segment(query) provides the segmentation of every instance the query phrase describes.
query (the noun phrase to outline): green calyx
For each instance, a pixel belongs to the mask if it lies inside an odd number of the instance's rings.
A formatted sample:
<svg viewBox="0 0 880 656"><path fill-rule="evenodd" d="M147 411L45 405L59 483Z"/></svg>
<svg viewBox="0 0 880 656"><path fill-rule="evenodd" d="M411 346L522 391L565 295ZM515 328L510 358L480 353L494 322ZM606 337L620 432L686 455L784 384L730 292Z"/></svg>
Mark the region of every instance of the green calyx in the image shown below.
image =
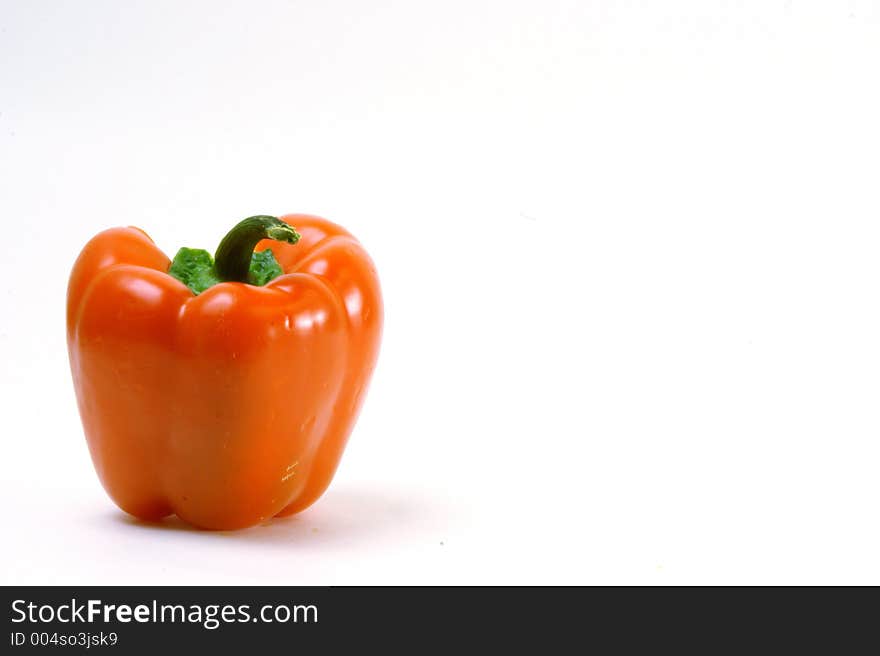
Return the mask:
<svg viewBox="0 0 880 656"><path fill-rule="evenodd" d="M182 282L197 295L214 285L221 282L214 269L213 259L207 250L181 247L175 256L168 272L171 276Z"/></svg>
<svg viewBox="0 0 880 656"><path fill-rule="evenodd" d="M254 253L253 248L263 239L272 239L291 244L296 244L300 236L293 227L275 217L260 215L245 219L233 228L222 240L214 258L205 250L182 247L175 256L167 273L182 282L197 295L214 285L226 281L235 281L261 286L282 275L283 271L270 249Z"/></svg>

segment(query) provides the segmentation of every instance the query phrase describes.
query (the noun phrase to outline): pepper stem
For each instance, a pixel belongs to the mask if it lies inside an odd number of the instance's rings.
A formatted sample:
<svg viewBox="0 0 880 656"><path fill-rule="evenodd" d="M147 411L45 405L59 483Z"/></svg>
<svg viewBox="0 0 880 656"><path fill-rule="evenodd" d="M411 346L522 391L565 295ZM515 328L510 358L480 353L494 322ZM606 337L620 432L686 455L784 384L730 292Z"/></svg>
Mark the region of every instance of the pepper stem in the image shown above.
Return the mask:
<svg viewBox="0 0 880 656"><path fill-rule="evenodd" d="M215 254L215 270L222 281L247 282L252 255L255 246L263 239L271 239L291 244L297 243L301 237L292 226L275 217L263 215L259 215L244 219L230 230L219 244Z"/></svg>

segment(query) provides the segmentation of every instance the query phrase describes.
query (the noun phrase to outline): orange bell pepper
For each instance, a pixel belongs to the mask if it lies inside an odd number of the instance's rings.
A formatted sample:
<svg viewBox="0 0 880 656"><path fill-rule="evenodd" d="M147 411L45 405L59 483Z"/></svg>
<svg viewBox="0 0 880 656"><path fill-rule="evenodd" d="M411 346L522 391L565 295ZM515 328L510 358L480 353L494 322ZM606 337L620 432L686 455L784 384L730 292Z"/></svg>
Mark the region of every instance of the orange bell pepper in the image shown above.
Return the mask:
<svg viewBox="0 0 880 656"><path fill-rule="evenodd" d="M377 358L383 321L383 305L375 267L363 247L346 230L323 219L305 215L289 215L281 218L261 216L243 220L223 239L213 262L206 252L182 248L172 264L144 232L134 227L110 229L97 235L85 247L73 267L68 287L67 339L74 386L90 454L101 482L118 507L140 519L156 520L173 513L192 525L209 529L236 529L254 525L268 518L296 513L311 505L329 486L359 411Z"/></svg>

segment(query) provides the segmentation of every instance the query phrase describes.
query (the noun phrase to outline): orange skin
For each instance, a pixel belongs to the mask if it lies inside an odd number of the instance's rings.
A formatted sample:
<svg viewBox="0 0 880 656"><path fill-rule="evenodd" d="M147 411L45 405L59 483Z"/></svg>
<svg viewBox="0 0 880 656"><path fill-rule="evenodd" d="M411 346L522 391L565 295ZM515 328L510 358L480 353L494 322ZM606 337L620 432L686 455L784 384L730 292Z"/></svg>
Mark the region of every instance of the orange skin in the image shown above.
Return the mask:
<svg viewBox="0 0 880 656"><path fill-rule="evenodd" d="M194 526L209 529L239 529L304 510L321 496L331 481L363 401L378 354L384 309L375 267L362 246L344 229L323 219L305 215L281 216L302 235L295 245L264 239L256 249L271 248L285 274L260 287L238 282L220 282L197 296L167 272L171 262L144 232L134 227L109 229L97 235L85 247L72 269L68 290L67 337L74 386L91 457L104 488L121 509L143 520L156 520L173 513Z"/></svg>

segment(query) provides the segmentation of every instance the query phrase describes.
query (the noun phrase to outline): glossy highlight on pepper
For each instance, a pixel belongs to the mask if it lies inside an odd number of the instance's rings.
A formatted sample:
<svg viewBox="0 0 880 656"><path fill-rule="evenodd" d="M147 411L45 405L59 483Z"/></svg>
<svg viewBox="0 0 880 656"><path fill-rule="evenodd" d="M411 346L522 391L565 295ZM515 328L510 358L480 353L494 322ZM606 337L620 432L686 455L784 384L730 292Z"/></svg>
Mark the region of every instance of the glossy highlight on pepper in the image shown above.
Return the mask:
<svg viewBox="0 0 880 656"><path fill-rule="evenodd" d="M104 488L119 507L142 520L155 520L174 513L192 525L209 529L234 529L252 526L268 518L300 512L320 497L332 479L360 409L377 359L383 323L382 297L374 264L359 242L344 229L324 219L307 215L289 215L277 218L260 215L241 222L224 239L214 258L192 264L193 279L170 275L171 261L140 228L111 228L89 241L74 265L68 286L67 339L74 386L90 454Z"/></svg>

